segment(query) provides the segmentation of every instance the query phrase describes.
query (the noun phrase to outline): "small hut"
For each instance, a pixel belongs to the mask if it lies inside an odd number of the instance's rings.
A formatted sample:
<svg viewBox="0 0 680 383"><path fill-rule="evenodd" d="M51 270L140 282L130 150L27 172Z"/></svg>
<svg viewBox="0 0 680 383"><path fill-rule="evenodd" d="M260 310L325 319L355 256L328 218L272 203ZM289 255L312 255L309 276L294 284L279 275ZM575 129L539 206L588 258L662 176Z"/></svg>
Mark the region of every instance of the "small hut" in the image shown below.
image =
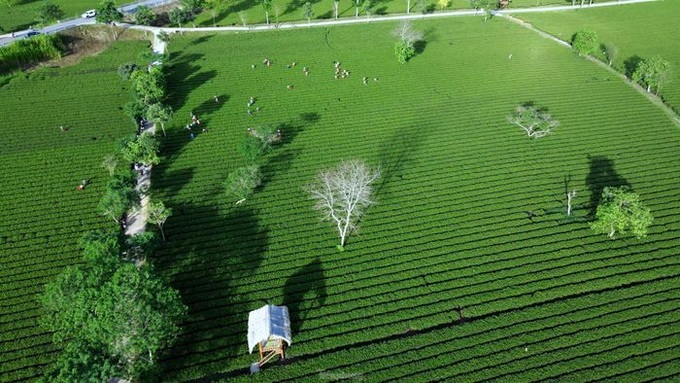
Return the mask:
<svg viewBox="0 0 680 383"><path fill-rule="evenodd" d="M260 357L257 367L260 367L277 355L284 360L284 341L289 347L292 342L290 321L288 309L284 306L266 305L259 309L250 312L248 322L248 346L251 354L257 344L258 345Z"/></svg>

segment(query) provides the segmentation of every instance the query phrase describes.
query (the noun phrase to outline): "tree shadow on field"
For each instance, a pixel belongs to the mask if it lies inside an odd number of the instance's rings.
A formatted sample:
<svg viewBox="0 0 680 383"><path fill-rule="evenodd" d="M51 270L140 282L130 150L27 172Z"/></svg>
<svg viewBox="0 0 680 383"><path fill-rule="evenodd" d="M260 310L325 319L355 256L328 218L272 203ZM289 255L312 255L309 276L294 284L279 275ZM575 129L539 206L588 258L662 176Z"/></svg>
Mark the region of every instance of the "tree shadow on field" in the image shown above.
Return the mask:
<svg viewBox="0 0 680 383"><path fill-rule="evenodd" d="M291 0L288 4L282 15L285 15L290 13L303 7L305 3L309 1L312 4L318 3L321 0Z"/></svg>
<svg viewBox="0 0 680 383"><path fill-rule="evenodd" d="M193 108L192 110L200 119L202 124L204 120L208 122L211 115L218 111L229 101L231 97L225 94L216 94L218 101L216 102L213 97L203 102L198 106ZM207 116L209 118L204 118Z"/></svg>
<svg viewBox="0 0 680 383"><path fill-rule="evenodd" d="M284 296L283 305L288 307L290 316L292 336L295 337L299 332L310 311L321 307L325 304L327 297L326 285L323 265L319 258L317 257L286 280L283 292Z"/></svg>
<svg viewBox="0 0 680 383"><path fill-rule="evenodd" d="M425 129L421 129L414 125L404 129L398 129L384 141L379 150L379 156L381 171L381 176L378 180L375 190L375 194L379 195L386 192L385 188L402 181L404 176L404 168L412 156L418 149L425 137Z"/></svg>
<svg viewBox="0 0 680 383"><path fill-rule="evenodd" d="M306 113L301 113L298 118L279 124L276 128L282 131L282 137L281 141L273 146L272 153L267 159L261 168L262 173L265 180L265 188L266 182L274 178L277 174L286 172L295 158L301 150L288 147L295 139L298 134L308 127L318 122L322 116L315 112L308 112Z"/></svg>
<svg viewBox="0 0 680 383"><path fill-rule="evenodd" d="M261 3L256 0L242 0L244 1L237 2L231 5L227 9L222 9L216 17L217 20L221 20L230 14L236 13L250 9ZM264 17L264 12L261 16Z"/></svg>
<svg viewBox="0 0 680 383"><path fill-rule="evenodd" d="M161 164L154 166L152 174L154 189L162 190L164 197L170 199L176 196L183 187L190 183L193 178L195 171L195 167L190 167L169 171L168 169L172 162L161 162Z"/></svg>
<svg viewBox="0 0 680 383"><path fill-rule="evenodd" d="M589 165L589 173L586 178L586 185L590 191L590 206L589 218L594 218L598 206L601 200L602 192L605 187L614 187L625 186L630 187L630 183L616 172L614 164L612 160L603 156L592 156L588 155Z"/></svg>
<svg viewBox="0 0 680 383"><path fill-rule="evenodd" d="M222 370L225 362L235 357L243 348L247 327L247 312L253 308L252 303L238 293L239 280L254 274L260 265L268 246L268 230L262 227L255 212L247 207L232 208L227 214L219 214L219 207L209 204L189 204L172 205L173 215L165 226L168 243L154 255L154 262L164 274L171 277L171 285L179 290L183 302L189 307L188 318L181 324L182 332L165 357L161 359L162 376L170 378L174 371L185 370L200 365L202 375L213 374Z"/></svg>
<svg viewBox="0 0 680 383"><path fill-rule="evenodd" d="M637 68L638 66L643 60L640 56L636 55L634 55L624 60L623 65L624 63L624 71L626 76L630 79L632 79L633 74Z"/></svg>
<svg viewBox="0 0 680 383"><path fill-rule="evenodd" d="M171 60L167 70L167 77L169 80L167 84L168 91L167 98L169 104L174 110L178 110L183 107L188 96L192 91L216 76L217 72L214 70L201 71L201 67L194 63L204 58L204 54L188 54L186 55L179 55L173 59L171 54Z"/></svg>

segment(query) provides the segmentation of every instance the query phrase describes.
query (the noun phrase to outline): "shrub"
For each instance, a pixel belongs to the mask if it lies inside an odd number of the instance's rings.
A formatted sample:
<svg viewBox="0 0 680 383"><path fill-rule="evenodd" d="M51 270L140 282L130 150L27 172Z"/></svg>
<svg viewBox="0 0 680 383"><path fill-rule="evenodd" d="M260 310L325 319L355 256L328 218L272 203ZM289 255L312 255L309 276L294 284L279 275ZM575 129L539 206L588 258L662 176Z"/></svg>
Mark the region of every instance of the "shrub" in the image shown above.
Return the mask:
<svg viewBox="0 0 680 383"><path fill-rule="evenodd" d="M597 40L597 36L595 32L588 30L584 30L578 32L573 35L571 44L573 49L579 56L588 55L595 53L598 48Z"/></svg>
<svg viewBox="0 0 680 383"><path fill-rule="evenodd" d="M403 64L407 62L410 58L414 56L416 52L414 47L402 41L395 42L395 54L399 62Z"/></svg>

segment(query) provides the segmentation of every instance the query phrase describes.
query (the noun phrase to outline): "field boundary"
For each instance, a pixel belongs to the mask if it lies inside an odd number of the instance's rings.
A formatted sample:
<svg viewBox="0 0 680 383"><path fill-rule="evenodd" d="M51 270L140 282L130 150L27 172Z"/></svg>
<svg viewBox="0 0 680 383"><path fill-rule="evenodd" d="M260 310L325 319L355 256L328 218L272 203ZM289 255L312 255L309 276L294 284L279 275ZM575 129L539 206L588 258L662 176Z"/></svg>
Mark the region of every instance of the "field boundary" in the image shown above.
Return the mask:
<svg viewBox="0 0 680 383"><path fill-rule="evenodd" d="M624 74L591 55L589 55L584 57L622 80L648 99L653 104L661 108L669 117L672 122L678 127L680 127L680 116L671 108L662 101L658 96L646 91L642 86L631 80ZM514 23L537 33L544 38L552 40L569 49L573 49L572 48L570 43L536 27L530 23L512 16L511 15L499 14L498 16L502 17Z"/></svg>

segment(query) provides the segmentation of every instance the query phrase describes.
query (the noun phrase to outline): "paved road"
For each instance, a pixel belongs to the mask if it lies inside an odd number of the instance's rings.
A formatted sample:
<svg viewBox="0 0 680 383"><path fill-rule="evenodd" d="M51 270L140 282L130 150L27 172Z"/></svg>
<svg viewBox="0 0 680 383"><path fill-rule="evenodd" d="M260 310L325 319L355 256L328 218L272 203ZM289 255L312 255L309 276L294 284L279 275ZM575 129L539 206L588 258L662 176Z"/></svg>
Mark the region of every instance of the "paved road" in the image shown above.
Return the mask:
<svg viewBox="0 0 680 383"><path fill-rule="evenodd" d="M62 21L56 24L50 25L38 30L40 32L49 34L83 25L87 25L96 23L93 17L90 19L78 18L77 19L73 19ZM137 2L122 6L118 8L122 13L127 14L134 13L139 6L144 5L151 7L156 7L168 4L177 1L175 0L143 0ZM0 46L6 45L18 38L24 38L25 34L29 32L29 30L15 31L15 38L11 38L11 34L0 35Z"/></svg>

